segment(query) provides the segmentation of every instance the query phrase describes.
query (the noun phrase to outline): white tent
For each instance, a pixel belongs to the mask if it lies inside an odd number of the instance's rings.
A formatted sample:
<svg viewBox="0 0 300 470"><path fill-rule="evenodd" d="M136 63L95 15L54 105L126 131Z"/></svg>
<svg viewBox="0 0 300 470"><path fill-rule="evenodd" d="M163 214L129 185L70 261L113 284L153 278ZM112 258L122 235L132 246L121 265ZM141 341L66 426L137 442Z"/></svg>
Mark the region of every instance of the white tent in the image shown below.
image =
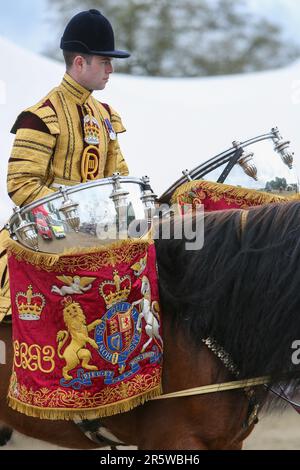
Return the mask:
<svg viewBox="0 0 300 470"><path fill-rule="evenodd" d="M120 136L121 147L129 165L131 174L139 177L146 174L150 176L153 189L160 194L171 184L180 177L183 169L191 169L216 154L230 147L233 140L242 141L267 132L274 126L278 126L283 136L291 141L295 154L295 160L300 169L300 134L299 130L300 116L300 61L288 67L274 71L222 77L182 79L142 78L114 74L105 91L94 94L103 102L107 102L120 113L128 132ZM11 213L12 205L6 193L6 169L13 137L9 132L19 112L38 101L53 87L59 84L64 71L63 65L23 49L0 37L0 47L2 62L5 66L0 72L0 146L1 150L0 169L0 194L1 200L0 221L2 225Z"/></svg>

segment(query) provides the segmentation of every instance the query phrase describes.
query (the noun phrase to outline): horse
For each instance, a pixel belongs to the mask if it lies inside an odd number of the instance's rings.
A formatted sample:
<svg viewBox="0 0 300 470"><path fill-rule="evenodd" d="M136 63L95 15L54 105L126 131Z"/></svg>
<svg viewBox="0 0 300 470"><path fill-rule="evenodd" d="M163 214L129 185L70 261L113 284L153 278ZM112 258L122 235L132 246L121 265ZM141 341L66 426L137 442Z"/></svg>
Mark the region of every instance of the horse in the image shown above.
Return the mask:
<svg viewBox="0 0 300 470"><path fill-rule="evenodd" d="M163 320L163 335L164 347L162 385L164 394L190 388L268 375L268 386L276 386L284 381L291 395L299 385L300 369L293 357L293 344L300 336L300 300L298 274L300 258L300 202L291 202L251 208L248 212L238 209L208 213L204 217L204 246L198 250L186 250L185 240L173 237L155 240L159 277L160 301ZM130 411L98 420L98 425L110 431L123 444L136 446L142 450L197 450L242 449L244 441L254 428L256 411L262 409L269 396L266 386L261 385L252 389L244 388L200 395L182 396L148 401ZM6 440L10 427L26 435L64 447L85 449L100 448L98 444L87 438L72 421L44 421L17 413L8 407L6 397L13 359L10 324L1 323L0 328L0 339L6 343L6 365L0 366L0 419Z"/></svg>

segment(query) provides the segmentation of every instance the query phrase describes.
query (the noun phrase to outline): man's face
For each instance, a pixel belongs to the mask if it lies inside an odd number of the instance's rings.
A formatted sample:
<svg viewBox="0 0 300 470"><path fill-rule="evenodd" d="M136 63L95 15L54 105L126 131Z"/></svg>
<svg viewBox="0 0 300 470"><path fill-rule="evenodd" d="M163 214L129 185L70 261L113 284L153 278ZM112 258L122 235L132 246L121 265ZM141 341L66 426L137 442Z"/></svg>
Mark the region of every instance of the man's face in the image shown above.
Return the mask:
<svg viewBox="0 0 300 470"><path fill-rule="evenodd" d="M103 90L105 87L109 79L109 75L113 72L112 59L107 57L97 56L91 56L89 63L84 59L83 60L81 69L80 74L80 81L81 85L90 90Z"/></svg>

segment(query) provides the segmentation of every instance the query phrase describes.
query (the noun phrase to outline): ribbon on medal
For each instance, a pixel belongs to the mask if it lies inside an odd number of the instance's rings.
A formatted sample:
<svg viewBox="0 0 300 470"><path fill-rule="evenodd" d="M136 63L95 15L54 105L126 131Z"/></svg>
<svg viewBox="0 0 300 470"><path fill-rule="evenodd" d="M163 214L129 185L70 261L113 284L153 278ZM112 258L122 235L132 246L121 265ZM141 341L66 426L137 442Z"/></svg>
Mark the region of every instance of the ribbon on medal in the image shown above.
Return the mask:
<svg viewBox="0 0 300 470"><path fill-rule="evenodd" d="M109 119L107 117L104 121L107 131L111 140L116 140L117 136L116 137L116 132L115 132Z"/></svg>

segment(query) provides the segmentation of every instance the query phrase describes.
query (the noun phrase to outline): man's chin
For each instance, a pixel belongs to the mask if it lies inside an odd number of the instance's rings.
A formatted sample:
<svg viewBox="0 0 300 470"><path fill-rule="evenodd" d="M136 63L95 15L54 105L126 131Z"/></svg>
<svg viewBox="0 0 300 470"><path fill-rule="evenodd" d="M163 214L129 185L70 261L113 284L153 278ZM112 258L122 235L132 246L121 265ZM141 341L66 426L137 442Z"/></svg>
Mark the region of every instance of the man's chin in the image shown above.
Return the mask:
<svg viewBox="0 0 300 470"><path fill-rule="evenodd" d="M105 88L107 84L107 82L103 82L100 84L95 85L95 88L92 88L96 91L100 91L104 89L105 89Z"/></svg>

